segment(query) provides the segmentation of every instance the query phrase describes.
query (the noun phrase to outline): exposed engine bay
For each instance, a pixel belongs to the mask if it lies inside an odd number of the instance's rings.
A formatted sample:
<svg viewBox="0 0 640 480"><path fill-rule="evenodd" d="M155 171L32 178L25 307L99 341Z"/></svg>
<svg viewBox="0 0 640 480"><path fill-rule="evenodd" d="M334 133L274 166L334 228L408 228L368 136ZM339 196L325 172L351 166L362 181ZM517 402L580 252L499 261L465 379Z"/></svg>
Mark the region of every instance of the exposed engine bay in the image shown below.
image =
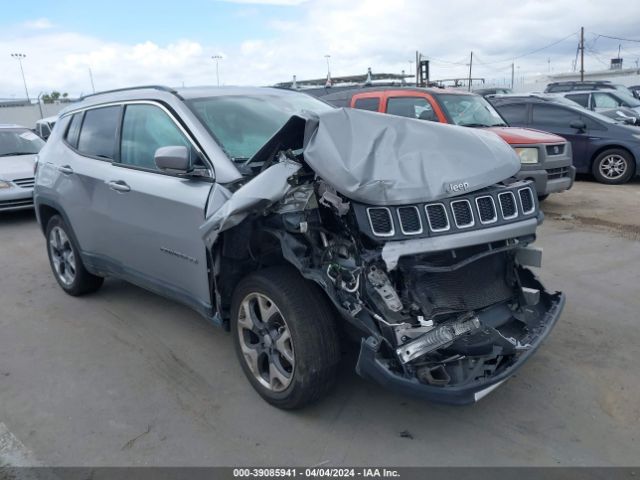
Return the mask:
<svg viewBox="0 0 640 480"><path fill-rule="evenodd" d="M318 285L362 342L357 372L383 384L438 401L461 404L478 400L511 374L534 351L555 324L565 300L561 293L549 294L528 267L541 267L541 250L531 247L537 225L542 221L533 184L527 181L508 180L487 182L471 190L418 199L413 189L406 199L397 196L388 202L364 203L372 196L361 195L357 201L342 192L310 166L304 150L280 150L268 161L252 166L258 172L234 193L227 204L203 226L205 242L211 249L218 310L224 319L227 290L215 282L215 277L239 278L248 270L283 261L294 266L304 277ZM261 198L253 190L259 178L268 176L271 190Z"/></svg>

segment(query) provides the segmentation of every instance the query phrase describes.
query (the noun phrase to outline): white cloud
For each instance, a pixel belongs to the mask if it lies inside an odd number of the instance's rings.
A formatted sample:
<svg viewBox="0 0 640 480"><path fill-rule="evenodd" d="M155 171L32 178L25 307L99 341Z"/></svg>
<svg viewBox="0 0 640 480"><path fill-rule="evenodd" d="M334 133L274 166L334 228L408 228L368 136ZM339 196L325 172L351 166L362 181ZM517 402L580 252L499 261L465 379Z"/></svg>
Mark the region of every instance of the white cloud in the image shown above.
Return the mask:
<svg viewBox="0 0 640 480"><path fill-rule="evenodd" d="M28 21L23 23L23 26L28 29L37 30L44 30L49 29L54 27L54 25L49 19L45 18L40 18Z"/></svg>
<svg viewBox="0 0 640 480"><path fill-rule="evenodd" d="M617 54L617 42L595 39L593 32L633 37L640 14L640 2L611 0L606 4L576 0L557 0L553 3L527 0L516 3L500 0L485 0L480 10L474 0L460 0L445 4L415 0L375 1L311 0L302 4L297 19L264 18L271 29L270 37L253 35L251 31L237 44L212 45L195 38L176 39L169 44L160 44L152 38L136 44L109 41L86 35L55 30L35 30L23 28L17 35L0 36L0 52L18 51L27 54L24 66L29 88L34 96L40 91L55 89L66 91L73 95L90 91L88 68L92 70L97 89L104 89L136 84L198 85L215 83L215 64L210 56L225 50L224 58L219 61L221 84L265 85L288 80L296 73L298 79L325 77L326 73L325 53L330 55L333 76L365 73L369 66L375 72L408 70L416 49L433 58L431 67L432 79L467 75L469 52L474 51L474 76L509 79L511 58L561 39L585 25L588 45L599 57L588 51L586 68L601 69L610 56ZM578 40L575 36L553 48L516 60L519 74L548 71L548 57L555 71L569 70ZM22 83L17 62L6 55L0 55L0 96L20 95ZM622 51L626 65L634 65L640 49L633 51L631 45ZM567 20L566 12L571 12L571 21Z"/></svg>
<svg viewBox="0 0 640 480"><path fill-rule="evenodd" d="M290 6L294 6L302 4L307 2L309 0L220 0L229 3L249 4L264 5L273 5Z"/></svg>

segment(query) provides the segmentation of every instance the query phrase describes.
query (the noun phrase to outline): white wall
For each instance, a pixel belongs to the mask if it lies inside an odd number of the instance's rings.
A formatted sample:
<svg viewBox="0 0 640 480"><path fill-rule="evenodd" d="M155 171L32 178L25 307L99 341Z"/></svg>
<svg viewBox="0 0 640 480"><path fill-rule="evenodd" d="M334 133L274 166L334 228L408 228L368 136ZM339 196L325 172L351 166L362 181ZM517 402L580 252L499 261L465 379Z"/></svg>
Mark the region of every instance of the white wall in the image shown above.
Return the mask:
<svg viewBox="0 0 640 480"><path fill-rule="evenodd" d="M16 124L30 128L34 128L36 121L41 119L40 110L37 104L36 105L16 107L0 107L0 124L5 123ZM43 117L53 116L69 104L42 104L42 109Z"/></svg>

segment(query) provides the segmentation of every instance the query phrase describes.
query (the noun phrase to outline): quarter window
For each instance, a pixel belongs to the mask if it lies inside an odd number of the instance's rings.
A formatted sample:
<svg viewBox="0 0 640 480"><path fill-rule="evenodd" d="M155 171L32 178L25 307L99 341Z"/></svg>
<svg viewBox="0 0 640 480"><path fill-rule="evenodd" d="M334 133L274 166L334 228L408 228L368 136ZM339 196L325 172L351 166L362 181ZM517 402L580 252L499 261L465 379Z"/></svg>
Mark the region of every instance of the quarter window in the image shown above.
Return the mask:
<svg viewBox="0 0 640 480"><path fill-rule="evenodd" d="M81 153L92 156L108 159L113 159L115 154L117 124L120 116L120 106L112 106L86 110L78 141L77 148Z"/></svg>
<svg viewBox="0 0 640 480"><path fill-rule="evenodd" d="M572 94L565 97L569 99L586 108L589 108L589 94Z"/></svg>
<svg viewBox="0 0 640 480"><path fill-rule="evenodd" d="M126 106L122 128L122 136L120 156L120 163L144 169L157 170L154 158L157 149L166 146L184 146L191 148L189 141L169 116L158 107L151 105L134 104Z"/></svg>
<svg viewBox="0 0 640 480"><path fill-rule="evenodd" d="M354 108L372 111L379 111L379 98L358 98L354 104Z"/></svg>
<svg viewBox="0 0 640 480"><path fill-rule="evenodd" d="M76 148L78 143L78 139L82 118L82 113L75 113L72 117L67 130L65 139L70 145Z"/></svg>

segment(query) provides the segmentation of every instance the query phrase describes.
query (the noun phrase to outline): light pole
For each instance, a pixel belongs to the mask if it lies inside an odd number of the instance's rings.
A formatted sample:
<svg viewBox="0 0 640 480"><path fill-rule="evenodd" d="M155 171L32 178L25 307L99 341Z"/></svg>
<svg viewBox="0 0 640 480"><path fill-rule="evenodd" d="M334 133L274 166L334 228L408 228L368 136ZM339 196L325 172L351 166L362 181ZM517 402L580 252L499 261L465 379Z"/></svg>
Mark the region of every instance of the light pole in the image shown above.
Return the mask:
<svg viewBox="0 0 640 480"><path fill-rule="evenodd" d="M409 67L409 75L412 76L412 66L414 62L415 61L409 60L408 59Z"/></svg>
<svg viewBox="0 0 640 480"><path fill-rule="evenodd" d="M327 66L328 77L330 77L330 55L328 54L324 55L324 56L326 60Z"/></svg>
<svg viewBox="0 0 640 480"><path fill-rule="evenodd" d="M218 88L220 86L219 77L219 60L223 58L221 55L214 55L211 57L214 61L215 59L216 67L216 74L217 84Z"/></svg>
<svg viewBox="0 0 640 480"><path fill-rule="evenodd" d="M26 58L26 55L21 53L11 53L11 56L19 61L20 67L21 72L25 90L27 101L29 101L29 95L27 87L26 81L22 64L22 60Z"/></svg>

